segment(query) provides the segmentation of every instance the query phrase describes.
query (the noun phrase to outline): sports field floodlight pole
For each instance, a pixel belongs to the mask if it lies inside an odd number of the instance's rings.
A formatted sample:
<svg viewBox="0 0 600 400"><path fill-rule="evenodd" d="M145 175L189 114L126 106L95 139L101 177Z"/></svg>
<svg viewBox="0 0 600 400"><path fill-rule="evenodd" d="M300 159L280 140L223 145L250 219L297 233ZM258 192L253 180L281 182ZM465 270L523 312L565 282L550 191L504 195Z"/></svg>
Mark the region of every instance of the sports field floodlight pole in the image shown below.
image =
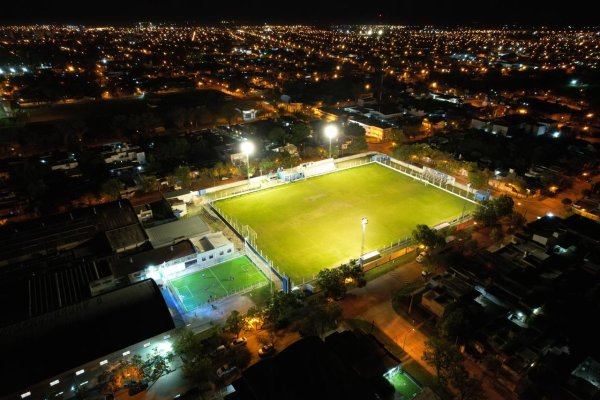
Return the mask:
<svg viewBox="0 0 600 400"><path fill-rule="evenodd" d="M361 251L360 257L361 263L361 268L363 265L363 261L362 257L364 254L365 237L366 229L366 225L368 224L368 220L365 216L361 219L362 231Z"/></svg>
<svg viewBox="0 0 600 400"><path fill-rule="evenodd" d="M338 135L338 128L336 125L330 124L325 127L325 136L329 138L329 158L333 157L332 156L332 139Z"/></svg>
<svg viewBox="0 0 600 400"><path fill-rule="evenodd" d="M250 141L243 141L241 145L241 151L246 155L247 167L247 172L248 184L250 187L250 182L249 157L254 151L255 147L253 143Z"/></svg>

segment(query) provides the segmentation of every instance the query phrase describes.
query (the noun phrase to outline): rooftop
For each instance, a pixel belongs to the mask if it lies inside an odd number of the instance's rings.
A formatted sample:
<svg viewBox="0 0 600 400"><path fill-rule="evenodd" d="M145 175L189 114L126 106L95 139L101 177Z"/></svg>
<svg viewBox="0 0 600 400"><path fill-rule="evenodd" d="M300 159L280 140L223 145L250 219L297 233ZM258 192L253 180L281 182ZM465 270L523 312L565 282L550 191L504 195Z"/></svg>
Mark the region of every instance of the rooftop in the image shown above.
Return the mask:
<svg viewBox="0 0 600 400"><path fill-rule="evenodd" d="M3 363L11 366L4 371L0 391L2 395L25 389L30 385L49 378L73 368L174 328L174 325L159 288L153 280L146 280L127 287L103 294L74 305L0 329L0 346L3 350Z"/></svg>
<svg viewBox="0 0 600 400"><path fill-rule="evenodd" d="M173 244L181 240L205 235L210 232L208 225L198 216L183 219L146 229L147 234L153 247L158 248Z"/></svg>

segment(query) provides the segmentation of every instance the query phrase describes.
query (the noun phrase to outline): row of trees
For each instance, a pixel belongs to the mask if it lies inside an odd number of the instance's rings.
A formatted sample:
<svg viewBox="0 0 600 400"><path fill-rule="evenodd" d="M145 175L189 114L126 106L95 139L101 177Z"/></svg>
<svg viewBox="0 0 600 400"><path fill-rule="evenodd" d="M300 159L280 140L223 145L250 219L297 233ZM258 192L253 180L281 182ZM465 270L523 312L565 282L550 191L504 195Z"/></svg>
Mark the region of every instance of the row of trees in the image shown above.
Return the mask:
<svg viewBox="0 0 600 400"><path fill-rule="evenodd" d="M459 175L468 174L469 181L472 187L478 189L484 188L488 186L488 182L492 175L488 169L480 170L476 163L460 160L456 160L453 155L434 148L426 144L417 143L419 144L405 144L394 149L394 157L399 159L408 163L416 162L425 164L442 172L452 175Z"/></svg>
<svg viewBox="0 0 600 400"><path fill-rule="evenodd" d="M128 359L124 360L111 368L103 372L99 379L100 382L105 382L108 390L114 393L127 385L142 382L151 383L156 381L162 376L170 371L169 363L173 360L174 355L171 351L166 354L161 354L156 350L144 359L139 355L135 355Z"/></svg>
<svg viewBox="0 0 600 400"><path fill-rule="evenodd" d="M180 331L174 343L174 350L181 358L184 363L182 369L183 377L197 385L202 390L210 389L218 378L216 375L216 369L222 365L226 364L240 368L246 367L249 363L251 359L251 352L244 346L240 346L229 348L216 360L210 357L210 352L228 341L228 336L222 333L218 333L206 339L204 339L187 328Z"/></svg>
<svg viewBox="0 0 600 400"><path fill-rule="evenodd" d="M464 365L464 357L458 348L450 343L443 339L432 337L426 341L423 359L435 369L438 382L441 386L451 385L457 391L459 400L481 400L486 398L481 385L481 381L470 376Z"/></svg>
<svg viewBox="0 0 600 400"><path fill-rule="evenodd" d="M346 293L349 287L350 286L363 287L367 284L365 277L364 271L362 267L356 260L352 260L348 264L344 264L336 268L328 269L324 269L319 272L316 279L317 285L322 289L325 297L337 299L343 297Z"/></svg>

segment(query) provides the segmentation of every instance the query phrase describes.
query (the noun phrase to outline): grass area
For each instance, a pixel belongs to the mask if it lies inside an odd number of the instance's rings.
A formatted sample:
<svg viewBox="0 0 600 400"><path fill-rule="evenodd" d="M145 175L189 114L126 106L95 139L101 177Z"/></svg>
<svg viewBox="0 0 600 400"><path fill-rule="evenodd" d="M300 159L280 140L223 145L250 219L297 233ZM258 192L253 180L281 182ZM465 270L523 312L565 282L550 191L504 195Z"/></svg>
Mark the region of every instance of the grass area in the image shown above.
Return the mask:
<svg viewBox="0 0 600 400"><path fill-rule="evenodd" d="M437 188L421 182L378 164L367 165L227 199L214 203L220 212L242 225L249 225L257 234L257 245L274 263L281 271L287 273L295 283L310 279L322 269L336 266L360 255L362 235L361 218L367 218L364 253L381 248L410 236L416 224L436 225L460 216L464 206L466 212L474 208L473 204Z"/></svg>
<svg viewBox="0 0 600 400"><path fill-rule="evenodd" d="M365 277L367 281L373 280L394 270L400 266L408 263L413 260L415 256L413 252L410 252L382 265L376 267L365 272Z"/></svg>
<svg viewBox="0 0 600 400"><path fill-rule="evenodd" d="M395 390L402 395L404 399L411 399L420 393L421 389L413 380L400 370L398 370L384 377L394 386Z"/></svg>
<svg viewBox="0 0 600 400"><path fill-rule="evenodd" d="M267 284L268 280L256 266L252 263L248 257L242 256L225 262L200 271L189 274L170 281L171 286L175 289L186 312L191 311L205 304L211 299L218 299L240 291L253 285L263 283Z"/></svg>

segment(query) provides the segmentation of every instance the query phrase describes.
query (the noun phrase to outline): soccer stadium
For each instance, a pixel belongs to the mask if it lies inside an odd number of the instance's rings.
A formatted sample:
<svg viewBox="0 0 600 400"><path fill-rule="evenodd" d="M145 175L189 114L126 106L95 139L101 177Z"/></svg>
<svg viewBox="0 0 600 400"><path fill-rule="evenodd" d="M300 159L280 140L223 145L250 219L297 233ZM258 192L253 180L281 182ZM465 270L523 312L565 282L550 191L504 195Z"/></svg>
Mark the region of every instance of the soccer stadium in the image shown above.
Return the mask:
<svg viewBox="0 0 600 400"><path fill-rule="evenodd" d="M247 257L243 256L213 266L205 269L170 280L169 283L178 299L182 305L186 313L206 304L221 298L267 284L268 280L262 272L256 268L252 262Z"/></svg>
<svg viewBox="0 0 600 400"><path fill-rule="evenodd" d="M474 203L424 182L377 163L364 165L293 182L272 188L227 198L213 203L213 207L229 221L234 221L237 227L249 226L256 234L254 243L281 273L287 274L295 284L310 280L322 269L337 266L361 255L363 237L361 219L368 218L364 238L364 253L380 249L410 237L412 231L418 223L433 226L455 219L475 208Z"/></svg>

